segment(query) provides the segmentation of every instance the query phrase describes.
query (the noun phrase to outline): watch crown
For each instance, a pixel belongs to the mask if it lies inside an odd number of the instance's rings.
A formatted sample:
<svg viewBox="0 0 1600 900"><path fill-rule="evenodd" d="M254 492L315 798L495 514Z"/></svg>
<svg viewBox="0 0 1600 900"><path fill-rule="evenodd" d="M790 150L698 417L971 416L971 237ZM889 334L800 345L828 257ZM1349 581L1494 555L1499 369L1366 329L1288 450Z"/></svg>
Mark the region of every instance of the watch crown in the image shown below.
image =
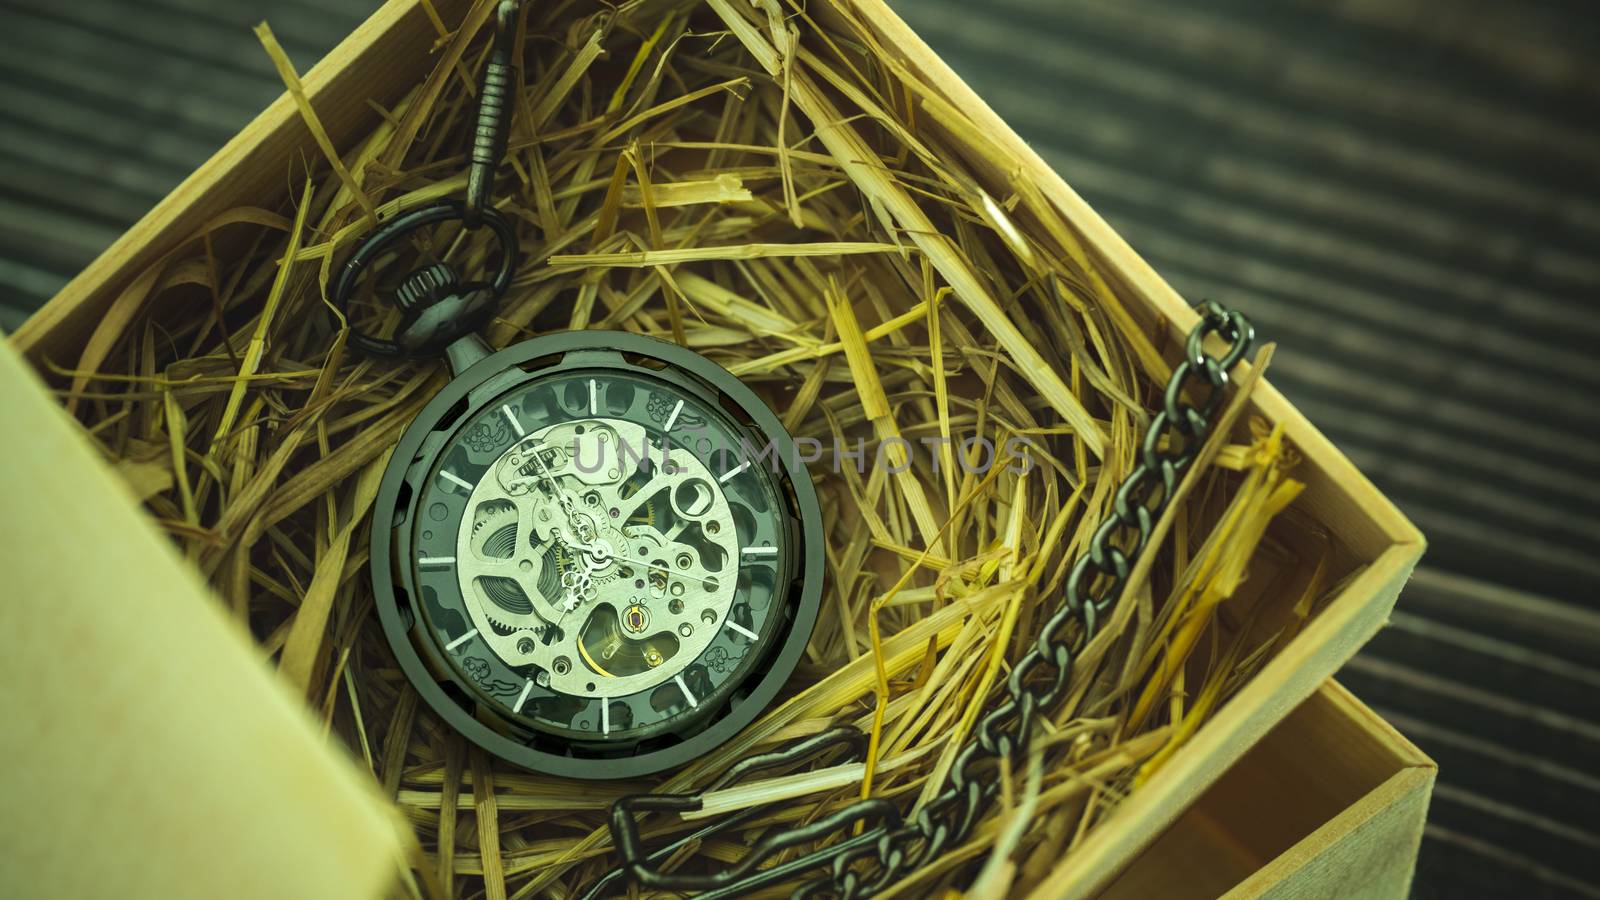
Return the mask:
<svg viewBox="0 0 1600 900"><path fill-rule="evenodd" d="M396 291L395 302L404 313L428 307L456 289L459 283L457 275L447 264L431 264L409 274Z"/></svg>

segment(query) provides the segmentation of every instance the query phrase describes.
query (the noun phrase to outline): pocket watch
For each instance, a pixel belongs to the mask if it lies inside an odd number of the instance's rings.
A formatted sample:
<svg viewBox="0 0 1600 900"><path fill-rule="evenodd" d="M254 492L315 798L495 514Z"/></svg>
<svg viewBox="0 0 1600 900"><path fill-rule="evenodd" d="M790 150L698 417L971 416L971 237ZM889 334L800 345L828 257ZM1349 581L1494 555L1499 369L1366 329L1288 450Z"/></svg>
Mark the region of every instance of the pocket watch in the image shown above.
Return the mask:
<svg viewBox="0 0 1600 900"><path fill-rule="evenodd" d="M500 34L485 68L466 202L440 202L395 216L366 236L342 266L330 297L345 309L366 273L418 230L453 222L488 231L499 245L498 266L488 282L463 282L448 264L428 264L407 275L391 298L402 314L392 337L377 338L351 327L348 344L375 356L447 358L453 378L406 429L383 477L373 513L371 573L379 619L400 666L423 700L449 725L486 751L531 770L576 778L631 778L686 763L723 743L769 705L801 657L816 620L823 580L823 537L816 491L783 424L754 392L717 364L678 345L631 333L599 331L556 332L492 352L476 333L510 285L518 254L515 228L486 201L494 164L504 146L503 100L512 81L506 50L515 4L501 5Z"/></svg>
<svg viewBox="0 0 1600 900"><path fill-rule="evenodd" d="M713 362L675 345L631 333L579 331L550 334L489 354L473 334L449 346L455 377L412 422L396 448L376 499L371 572L382 626L403 670L425 701L468 739L510 762L551 774L594 778L631 777L686 763L729 738L769 704L795 666L813 629L822 585L822 534L816 493L781 423L753 392Z"/></svg>

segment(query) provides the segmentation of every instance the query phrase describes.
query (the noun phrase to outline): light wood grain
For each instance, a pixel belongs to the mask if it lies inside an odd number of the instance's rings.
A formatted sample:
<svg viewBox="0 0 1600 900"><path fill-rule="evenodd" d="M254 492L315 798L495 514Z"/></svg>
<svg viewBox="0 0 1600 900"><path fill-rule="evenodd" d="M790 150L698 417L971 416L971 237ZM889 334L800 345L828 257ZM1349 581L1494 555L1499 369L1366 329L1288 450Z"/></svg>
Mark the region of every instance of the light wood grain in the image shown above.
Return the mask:
<svg viewBox="0 0 1600 900"><path fill-rule="evenodd" d="M1241 898L1265 896L1299 898L1357 897L1390 900L1406 897L1436 768L1430 760L1340 686L1331 681L1294 711L1235 765L1098 896L1103 900Z"/></svg>
<svg viewBox="0 0 1600 900"><path fill-rule="evenodd" d="M0 345L0 465L9 497L0 507L0 568L7 574L0 626L8 645L0 657L0 789L7 811L0 819L0 893L39 900L96 898L324 898L348 900L377 896L397 873L396 819L347 756L321 737L304 707L256 657L253 646L138 507L138 503L12 348Z"/></svg>

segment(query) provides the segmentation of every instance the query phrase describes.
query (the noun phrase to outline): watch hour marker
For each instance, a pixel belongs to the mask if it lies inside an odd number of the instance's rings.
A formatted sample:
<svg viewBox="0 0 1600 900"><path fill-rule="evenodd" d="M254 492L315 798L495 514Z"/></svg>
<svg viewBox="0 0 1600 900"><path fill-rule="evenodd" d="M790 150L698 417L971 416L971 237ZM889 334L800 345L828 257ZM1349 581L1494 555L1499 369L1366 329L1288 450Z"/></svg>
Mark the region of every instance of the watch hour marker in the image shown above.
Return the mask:
<svg viewBox="0 0 1600 900"><path fill-rule="evenodd" d="M472 638L478 635L478 630L474 628L446 644L446 651L452 651Z"/></svg>
<svg viewBox="0 0 1600 900"><path fill-rule="evenodd" d="M747 459L738 466L724 473L719 479L719 483L725 483L738 475L750 467L751 461Z"/></svg>
<svg viewBox="0 0 1600 900"><path fill-rule="evenodd" d="M439 475L446 480L460 487L465 490L470 494L473 489L473 485L448 470L440 470Z"/></svg>
<svg viewBox="0 0 1600 900"><path fill-rule="evenodd" d="M513 708L513 713L520 714L522 709L528 698L534 685L533 679L527 679L524 686Z"/></svg>
<svg viewBox="0 0 1600 900"><path fill-rule="evenodd" d="M672 429L684 405L684 400L679 399L669 415L663 427L663 432L670 432Z"/></svg>
<svg viewBox="0 0 1600 900"><path fill-rule="evenodd" d="M422 557L418 559L417 564L421 567L447 567L453 565L456 561L456 557L452 556L446 556L442 557Z"/></svg>
<svg viewBox="0 0 1600 900"><path fill-rule="evenodd" d="M746 557L775 557L779 551L774 547L764 547L746 546L741 549L741 554Z"/></svg>
<svg viewBox="0 0 1600 900"><path fill-rule="evenodd" d="M729 618L725 620L726 627L754 641L759 639L757 634L748 629Z"/></svg>
<svg viewBox="0 0 1600 900"><path fill-rule="evenodd" d="M595 379L590 379L588 383L589 393L589 412L591 416L598 415L598 410L597 383Z"/></svg>
<svg viewBox="0 0 1600 900"><path fill-rule="evenodd" d="M687 700L691 707L697 707L698 703L697 699L687 686L681 674L674 675L674 680Z"/></svg>
<svg viewBox="0 0 1600 900"><path fill-rule="evenodd" d="M525 435L525 430L508 404L501 407L503 412L519 439Z"/></svg>
<svg viewBox="0 0 1600 900"><path fill-rule="evenodd" d="M601 698L601 721L603 734L609 734L610 727L609 700L605 698Z"/></svg>

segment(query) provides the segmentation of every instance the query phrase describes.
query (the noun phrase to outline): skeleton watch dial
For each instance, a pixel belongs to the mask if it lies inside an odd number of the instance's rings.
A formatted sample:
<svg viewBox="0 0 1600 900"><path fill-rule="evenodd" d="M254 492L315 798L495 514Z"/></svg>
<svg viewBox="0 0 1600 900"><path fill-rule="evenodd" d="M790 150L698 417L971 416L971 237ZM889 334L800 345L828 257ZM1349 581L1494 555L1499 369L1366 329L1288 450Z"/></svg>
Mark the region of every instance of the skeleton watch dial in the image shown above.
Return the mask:
<svg viewBox="0 0 1600 900"><path fill-rule="evenodd" d="M792 668L814 624L821 577L820 532L814 492L786 433L751 391L711 362L674 346L622 333L575 332L538 339L480 361L436 398L403 439L379 499L380 533L374 543L375 582L392 643L425 699L480 745L531 768L589 777L620 777L677 765L719 743L760 712Z"/></svg>

